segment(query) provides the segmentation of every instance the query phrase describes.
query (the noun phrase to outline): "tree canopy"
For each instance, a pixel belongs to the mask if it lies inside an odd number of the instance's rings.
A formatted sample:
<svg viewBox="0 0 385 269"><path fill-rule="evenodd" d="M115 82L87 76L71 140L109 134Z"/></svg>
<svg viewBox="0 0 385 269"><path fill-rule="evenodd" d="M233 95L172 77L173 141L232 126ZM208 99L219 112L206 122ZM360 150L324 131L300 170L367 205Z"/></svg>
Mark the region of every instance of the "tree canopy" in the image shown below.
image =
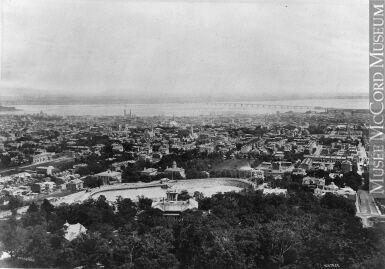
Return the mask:
<svg viewBox="0 0 385 269"><path fill-rule="evenodd" d="M94 268L101 265L107 268L285 268L323 268L325 264L338 264L340 268L385 268L385 230L377 224L374 228L363 229L359 218L355 217L354 203L346 198L328 194L319 199L310 193L299 190L285 195L264 195L259 191L245 191L238 193L233 192L206 197L198 193L193 195L199 199L199 209L194 211L186 211L176 218L164 217L161 211L151 208L151 200L140 196L139 203L120 197L113 203L108 202L103 195L96 200L89 199L81 203L64 204L54 207L46 200L40 207L32 203L25 215L19 220L13 217L0 225L0 239L3 244L2 248L10 254L14 263L23 261L23 266L71 268L79 266L86 268ZM70 242L65 239L63 225L66 221L71 224L81 223L88 231Z"/></svg>

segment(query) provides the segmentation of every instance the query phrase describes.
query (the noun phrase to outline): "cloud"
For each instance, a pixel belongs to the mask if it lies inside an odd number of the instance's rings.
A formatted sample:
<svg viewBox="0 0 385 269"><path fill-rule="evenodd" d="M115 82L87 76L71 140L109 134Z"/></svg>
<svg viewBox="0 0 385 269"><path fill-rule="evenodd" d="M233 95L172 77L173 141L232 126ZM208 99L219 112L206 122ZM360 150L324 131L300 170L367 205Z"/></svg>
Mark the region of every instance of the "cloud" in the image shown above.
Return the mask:
<svg viewBox="0 0 385 269"><path fill-rule="evenodd" d="M31 93L37 90L48 94L101 95L153 98L160 96L168 98L190 98L194 97L213 98L226 96L230 97L258 98L268 96L310 95L319 92L323 94L355 94L366 93L367 81L367 49L368 31L367 4L357 0L331 1L287 1L286 5L279 1L234 2L230 1L180 1L122 1L82 0L76 1L54 0L9 0L4 2L4 23L1 87L11 89L17 94L17 88L29 88Z"/></svg>

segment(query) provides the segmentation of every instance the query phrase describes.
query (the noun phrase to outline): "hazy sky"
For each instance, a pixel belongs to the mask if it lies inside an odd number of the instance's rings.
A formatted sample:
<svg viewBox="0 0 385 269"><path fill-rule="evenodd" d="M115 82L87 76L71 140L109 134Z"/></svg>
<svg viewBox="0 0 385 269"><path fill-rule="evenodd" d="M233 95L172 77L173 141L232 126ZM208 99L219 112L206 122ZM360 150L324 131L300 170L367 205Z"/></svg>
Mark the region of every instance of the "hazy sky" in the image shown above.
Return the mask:
<svg viewBox="0 0 385 269"><path fill-rule="evenodd" d="M101 95L158 98L180 98L199 97L208 98L241 96L248 99L279 95L321 95L366 94L368 85L368 1L356 0L232 1L182 1L54 0L3 0L2 68L1 95L31 94L37 92L41 94L52 93L79 95Z"/></svg>

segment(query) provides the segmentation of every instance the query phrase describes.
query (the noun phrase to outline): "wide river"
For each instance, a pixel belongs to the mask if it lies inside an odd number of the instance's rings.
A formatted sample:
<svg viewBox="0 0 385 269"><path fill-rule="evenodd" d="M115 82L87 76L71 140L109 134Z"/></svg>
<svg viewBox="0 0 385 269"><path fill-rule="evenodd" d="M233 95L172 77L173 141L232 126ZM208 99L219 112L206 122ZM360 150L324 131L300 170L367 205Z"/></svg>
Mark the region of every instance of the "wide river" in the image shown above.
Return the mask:
<svg viewBox="0 0 385 269"><path fill-rule="evenodd" d="M83 116L87 115L94 116L116 116L123 115L125 109L128 115L129 111L138 116L155 116L159 115L170 116L194 116L214 114L226 114L230 113L255 114L275 113L277 111L283 112L291 110L296 111L305 111L302 109L298 110L290 108L259 108L243 106L235 106L214 105L211 103L164 103L162 104L118 104L76 105L10 105L22 110L14 112L1 112L1 114L7 113L18 114L33 114L42 111L50 115L64 115ZM368 109L368 99L303 99L299 100L287 100L267 101L251 102L253 101L237 102L238 103L252 103L270 105L308 106L318 106L326 108Z"/></svg>

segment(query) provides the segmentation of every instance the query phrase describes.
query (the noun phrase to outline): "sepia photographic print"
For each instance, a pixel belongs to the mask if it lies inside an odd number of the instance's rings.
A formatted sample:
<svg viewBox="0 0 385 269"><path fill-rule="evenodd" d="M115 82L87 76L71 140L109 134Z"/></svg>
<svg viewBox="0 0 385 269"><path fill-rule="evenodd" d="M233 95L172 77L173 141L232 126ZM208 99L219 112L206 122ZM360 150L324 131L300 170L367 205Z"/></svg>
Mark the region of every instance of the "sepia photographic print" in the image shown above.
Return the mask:
<svg viewBox="0 0 385 269"><path fill-rule="evenodd" d="M0 268L137 269L317 269L331 268L385 269L385 201L384 0L0 0Z"/></svg>

